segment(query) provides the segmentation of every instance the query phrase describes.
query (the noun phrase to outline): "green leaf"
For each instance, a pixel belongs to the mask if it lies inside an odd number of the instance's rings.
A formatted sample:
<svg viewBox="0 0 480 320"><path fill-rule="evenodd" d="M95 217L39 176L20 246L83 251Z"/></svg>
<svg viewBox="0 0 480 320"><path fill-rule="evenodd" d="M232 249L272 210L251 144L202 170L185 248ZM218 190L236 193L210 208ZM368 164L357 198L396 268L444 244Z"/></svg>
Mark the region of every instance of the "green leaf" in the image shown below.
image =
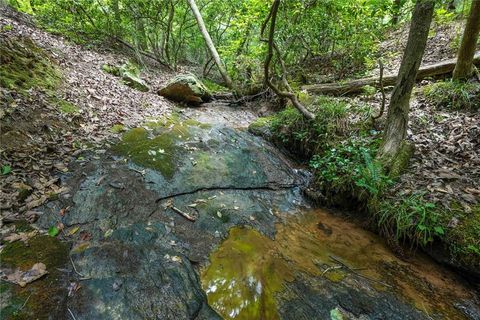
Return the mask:
<svg viewBox="0 0 480 320"><path fill-rule="evenodd" d="M58 235L59 233L59 229L55 226L53 226L49 228L48 233L49 236L54 237Z"/></svg>
<svg viewBox="0 0 480 320"><path fill-rule="evenodd" d="M5 166L2 166L1 171L2 175L6 175L8 174L12 171L11 166L7 165L3 165Z"/></svg>
<svg viewBox="0 0 480 320"><path fill-rule="evenodd" d="M443 235L445 234L444 229L440 226L436 226L434 229L435 233L439 235Z"/></svg>

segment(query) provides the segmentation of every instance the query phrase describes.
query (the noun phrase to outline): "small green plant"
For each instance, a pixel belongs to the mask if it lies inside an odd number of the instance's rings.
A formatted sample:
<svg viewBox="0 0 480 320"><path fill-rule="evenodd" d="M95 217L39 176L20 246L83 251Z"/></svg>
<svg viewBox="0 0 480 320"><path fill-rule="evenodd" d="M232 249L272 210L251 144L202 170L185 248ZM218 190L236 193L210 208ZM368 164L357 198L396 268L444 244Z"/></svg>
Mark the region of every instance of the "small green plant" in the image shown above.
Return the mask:
<svg viewBox="0 0 480 320"><path fill-rule="evenodd" d="M443 209L424 199L424 193L415 193L397 200L387 199L380 202L378 211L375 213L377 224L382 233L391 239L398 242L401 241L410 240L414 246L419 245L424 246L433 241L434 237L444 237L445 231L440 220Z"/></svg>
<svg viewBox="0 0 480 320"><path fill-rule="evenodd" d="M458 110L458 109L477 110L480 108L480 83L474 83L451 81L441 81L429 85L424 88L424 93L427 100L436 106L441 107L445 107Z"/></svg>
<svg viewBox="0 0 480 320"><path fill-rule="evenodd" d="M62 99L58 99L56 103L61 113L68 114L78 114L80 111L80 109L75 105L69 102Z"/></svg>
<svg viewBox="0 0 480 320"><path fill-rule="evenodd" d="M387 176L383 174L382 166L373 159L378 144L377 140L367 138L353 137L327 150L323 154L313 156L310 165L315 171L319 184L332 191L343 192L349 192L357 198L367 199L368 198L377 197L393 183Z"/></svg>

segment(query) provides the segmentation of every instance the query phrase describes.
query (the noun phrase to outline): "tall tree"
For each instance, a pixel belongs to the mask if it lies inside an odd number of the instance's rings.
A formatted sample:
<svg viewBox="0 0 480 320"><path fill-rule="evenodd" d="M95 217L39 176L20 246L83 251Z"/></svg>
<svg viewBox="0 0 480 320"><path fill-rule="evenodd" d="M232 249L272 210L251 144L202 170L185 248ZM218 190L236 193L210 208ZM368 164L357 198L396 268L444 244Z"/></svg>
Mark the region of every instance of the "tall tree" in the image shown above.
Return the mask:
<svg viewBox="0 0 480 320"><path fill-rule="evenodd" d="M408 123L411 93L414 86L416 77L425 49L435 4L435 0L417 0L415 6L413 14L407 43L402 60L396 84L392 93L391 99L388 111L387 121L382 144L379 150L378 156L385 165L386 170L396 176L401 166L405 165L404 152L411 153L412 147L405 142Z"/></svg>
<svg viewBox="0 0 480 320"><path fill-rule="evenodd" d="M210 52L212 56L227 87L231 89L234 89L233 83L227 72L223 63L217 51L209 34L207 30L201 14L194 0L187 0L192 11L194 15L198 25L201 33Z"/></svg>
<svg viewBox="0 0 480 320"><path fill-rule="evenodd" d="M470 13L464 31L460 48L459 47L457 62L453 74L453 78L458 80L470 78L474 71L473 59L474 57L476 46L479 37L480 29L480 0L473 0L471 6Z"/></svg>

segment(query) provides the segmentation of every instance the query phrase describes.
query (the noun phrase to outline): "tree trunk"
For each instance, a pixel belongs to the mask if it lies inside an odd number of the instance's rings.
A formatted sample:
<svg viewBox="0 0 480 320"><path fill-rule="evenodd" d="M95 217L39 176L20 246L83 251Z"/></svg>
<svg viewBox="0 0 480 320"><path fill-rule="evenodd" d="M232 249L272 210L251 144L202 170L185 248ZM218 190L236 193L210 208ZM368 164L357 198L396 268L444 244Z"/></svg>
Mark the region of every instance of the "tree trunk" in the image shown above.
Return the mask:
<svg viewBox="0 0 480 320"><path fill-rule="evenodd" d="M407 131L409 109L411 93L414 86L417 74L425 49L435 4L435 0L417 0L413 14L407 43L402 60L396 84L393 91L388 111L387 121L382 144L380 148L377 156L385 165L386 170L390 172L395 165L398 154L403 153L402 150L407 145L404 141Z"/></svg>
<svg viewBox="0 0 480 320"><path fill-rule="evenodd" d="M227 87L233 90L234 88L233 83L226 71L223 62L222 62L218 53L208 32L200 12L194 0L187 0L198 24L201 33L212 56Z"/></svg>
<svg viewBox="0 0 480 320"><path fill-rule="evenodd" d="M466 79L472 76L474 69L473 60L480 31L480 0L473 0L471 6L470 12L463 35L461 45L458 54L457 64L456 65L453 74L453 78L459 80Z"/></svg>

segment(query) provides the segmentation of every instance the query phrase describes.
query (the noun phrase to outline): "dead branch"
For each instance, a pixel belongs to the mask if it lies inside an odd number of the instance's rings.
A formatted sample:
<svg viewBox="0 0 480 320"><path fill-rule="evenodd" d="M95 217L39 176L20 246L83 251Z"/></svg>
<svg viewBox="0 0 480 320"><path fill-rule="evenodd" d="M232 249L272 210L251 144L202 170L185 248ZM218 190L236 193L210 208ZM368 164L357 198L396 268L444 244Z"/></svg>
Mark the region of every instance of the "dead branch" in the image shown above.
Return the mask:
<svg viewBox="0 0 480 320"><path fill-rule="evenodd" d="M343 262L338 258L334 256L330 255L329 254L330 259L336 262L342 266L348 271L361 278L368 280L368 281L378 283L386 287L391 288L393 287L379 280L373 279L363 275L355 271L360 269L355 269L350 267Z"/></svg>
<svg viewBox="0 0 480 320"><path fill-rule="evenodd" d="M196 218L181 210L173 206L169 207L175 212L182 216L188 220L193 222L196 221Z"/></svg>

